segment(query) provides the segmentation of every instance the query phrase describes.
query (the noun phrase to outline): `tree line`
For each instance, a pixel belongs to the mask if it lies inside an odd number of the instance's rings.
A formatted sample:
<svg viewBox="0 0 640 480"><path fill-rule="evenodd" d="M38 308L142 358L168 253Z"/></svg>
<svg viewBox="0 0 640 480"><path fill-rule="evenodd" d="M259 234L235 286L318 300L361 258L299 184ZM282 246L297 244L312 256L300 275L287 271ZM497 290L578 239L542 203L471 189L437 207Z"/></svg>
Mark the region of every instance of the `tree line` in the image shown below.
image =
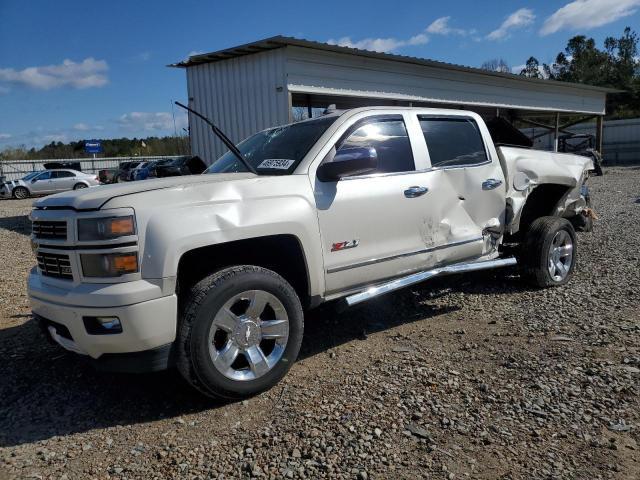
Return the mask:
<svg viewBox="0 0 640 480"><path fill-rule="evenodd" d="M640 58L638 54L638 34L628 26L618 38L611 36L605 39L602 48L598 48L594 39L580 34L569 39L564 51L558 53L553 63L540 63L536 57L530 55L520 75L530 78L537 78L578 83L621 90L621 92L609 94L607 100L608 118L627 118L640 116ZM493 59L484 63L481 68L493 71L510 71L507 63L501 59Z"/></svg>
<svg viewBox="0 0 640 480"><path fill-rule="evenodd" d="M165 137L149 137L140 139L121 138L101 140L104 152L96 156L100 157L158 156L163 155L185 155L190 154L189 138L185 136L169 136ZM24 159L31 160L77 158L91 158L92 154L87 154L84 149L86 140L80 140L66 143L58 142L52 142L40 148L29 148L23 147L7 148L0 152L0 160L13 160Z"/></svg>

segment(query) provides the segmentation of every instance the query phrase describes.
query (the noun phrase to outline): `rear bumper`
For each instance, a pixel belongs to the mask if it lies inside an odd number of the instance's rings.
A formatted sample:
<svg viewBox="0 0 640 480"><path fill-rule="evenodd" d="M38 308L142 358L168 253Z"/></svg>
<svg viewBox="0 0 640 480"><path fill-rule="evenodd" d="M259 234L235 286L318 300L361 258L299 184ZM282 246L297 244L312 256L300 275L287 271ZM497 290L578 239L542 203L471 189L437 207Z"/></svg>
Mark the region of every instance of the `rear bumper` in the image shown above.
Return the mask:
<svg viewBox="0 0 640 480"><path fill-rule="evenodd" d="M131 295L121 294L117 296L118 301L114 303L114 297L110 289L96 284L94 291L87 292L87 284L82 285L83 291L81 297L68 291L64 294L57 288L42 283L40 274L33 272L29 275L28 290L32 310L35 316L42 319L46 326L49 336L66 349L96 359L106 360L113 359L114 355L135 354L131 359L139 358L143 352L170 346L176 338L177 312L177 296L173 294L150 299L142 293L146 290L157 292L157 286L143 280L126 283L130 288ZM106 317L118 317L122 327L121 333L97 334L90 334L85 326L84 317ZM75 299L74 304L69 304L69 299Z"/></svg>

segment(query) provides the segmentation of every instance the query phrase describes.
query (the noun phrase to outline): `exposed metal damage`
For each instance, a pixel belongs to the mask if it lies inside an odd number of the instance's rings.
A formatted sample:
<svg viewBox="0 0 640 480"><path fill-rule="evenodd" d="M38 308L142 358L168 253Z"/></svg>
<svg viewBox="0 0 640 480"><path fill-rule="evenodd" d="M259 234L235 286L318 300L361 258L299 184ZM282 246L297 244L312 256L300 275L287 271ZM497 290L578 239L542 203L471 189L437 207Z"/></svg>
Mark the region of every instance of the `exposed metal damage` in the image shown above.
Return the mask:
<svg viewBox="0 0 640 480"><path fill-rule="evenodd" d="M588 171L593 169L593 163L591 159L582 156L539 151L514 147L498 147L497 151L507 180L507 190L506 197L508 213L506 221L506 227L507 233L514 234L520 230L520 218L527 200L536 187L543 184L548 185L556 185L565 187L566 192L555 204L553 211L547 214L568 218L578 215L584 211L589 212L587 202L588 191L583 187L588 176Z"/></svg>

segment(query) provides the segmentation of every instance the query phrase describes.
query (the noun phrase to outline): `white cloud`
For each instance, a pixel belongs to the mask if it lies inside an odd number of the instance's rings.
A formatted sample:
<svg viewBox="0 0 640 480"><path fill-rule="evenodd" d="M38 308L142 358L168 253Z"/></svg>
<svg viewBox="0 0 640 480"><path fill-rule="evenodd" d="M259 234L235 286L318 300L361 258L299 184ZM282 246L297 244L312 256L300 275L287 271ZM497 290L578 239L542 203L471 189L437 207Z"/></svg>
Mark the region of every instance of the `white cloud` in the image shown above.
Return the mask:
<svg viewBox="0 0 640 480"><path fill-rule="evenodd" d="M5 82L22 85L45 90L67 86L79 89L101 87L108 83L108 79L105 73L108 69L107 62L89 57L78 63L67 59L58 65L29 67L22 70L16 70L12 68L0 68L0 82Z"/></svg>
<svg viewBox="0 0 640 480"><path fill-rule="evenodd" d="M536 17L532 10L527 8L521 8L508 16L498 28L487 35L488 40L499 40L507 38L512 30L524 27L531 25Z"/></svg>
<svg viewBox="0 0 640 480"><path fill-rule="evenodd" d="M405 46L414 45L421 45L425 44L429 41L428 37L423 32L405 40L394 38L368 38L356 41L354 41L349 37L344 37L337 39L329 39L326 43L342 46L379 52L391 52Z"/></svg>
<svg viewBox="0 0 640 480"><path fill-rule="evenodd" d="M174 123L172 114L168 112L132 112L124 114L119 118L118 122L121 127L127 130L134 131L174 131ZM186 114L176 112L175 125L178 131L187 126L188 123Z"/></svg>
<svg viewBox="0 0 640 480"><path fill-rule="evenodd" d="M575 0L559 9L552 15L546 19L540 31L541 36L548 35L556 32L560 30L566 30L585 29L597 27L608 24L624 17L629 16L635 13L640 5L640 0Z"/></svg>
<svg viewBox="0 0 640 480"><path fill-rule="evenodd" d="M450 27L449 24L450 16L446 16L438 18L434 21L427 27L426 32L431 34L438 35L449 35L451 34L464 36L475 33L475 30L470 30L468 31L464 29Z"/></svg>
<svg viewBox="0 0 640 480"><path fill-rule="evenodd" d="M423 45L429 42L429 34L436 35L457 35L464 36L476 34L476 29L467 30L458 28L454 28L449 25L450 16L445 16L437 19L421 32L407 39L403 39L394 37L382 38L367 38L360 40L353 40L351 37L347 36L336 39L329 39L327 43L334 45L386 53L395 51L404 47L409 46Z"/></svg>
<svg viewBox="0 0 640 480"><path fill-rule="evenodd" d="M6 140L12 138L13 135L12 134L4 133L0 133L0 140Z"/></svg>
<svg viewBox="0 0 640 480"><path fill-rule="evenodd" d="M91 125L81 122L73 125L73 130L81 132L92 131L97 131L102 130L105 128L103 126L99 125Z"/></svg>

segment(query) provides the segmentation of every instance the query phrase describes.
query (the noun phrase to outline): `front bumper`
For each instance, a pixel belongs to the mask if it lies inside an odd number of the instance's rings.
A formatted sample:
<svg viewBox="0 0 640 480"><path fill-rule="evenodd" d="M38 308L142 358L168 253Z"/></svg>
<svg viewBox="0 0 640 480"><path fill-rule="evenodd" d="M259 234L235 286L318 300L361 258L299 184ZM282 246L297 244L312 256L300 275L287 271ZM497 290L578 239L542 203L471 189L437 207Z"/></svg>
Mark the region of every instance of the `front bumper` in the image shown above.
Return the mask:
<svg viewBox="0 0 640 480"><path fill-rule="evenodd" d="M49 327L53 326L54 332L47 328L52 338L67 349L97 359L104 355L111 357L115 354L129 354L163 348L172 343L176 336L177 314L177 295L171 294L162 296L162 290L157 284L144 280L109 285L101 284L81 284L67 290L42 282L42 277L35 268L30 274L28 280L28 293L33 313ZM87 332L82 317L115 316L121 321L122 333L92 335Z"/></svg>

